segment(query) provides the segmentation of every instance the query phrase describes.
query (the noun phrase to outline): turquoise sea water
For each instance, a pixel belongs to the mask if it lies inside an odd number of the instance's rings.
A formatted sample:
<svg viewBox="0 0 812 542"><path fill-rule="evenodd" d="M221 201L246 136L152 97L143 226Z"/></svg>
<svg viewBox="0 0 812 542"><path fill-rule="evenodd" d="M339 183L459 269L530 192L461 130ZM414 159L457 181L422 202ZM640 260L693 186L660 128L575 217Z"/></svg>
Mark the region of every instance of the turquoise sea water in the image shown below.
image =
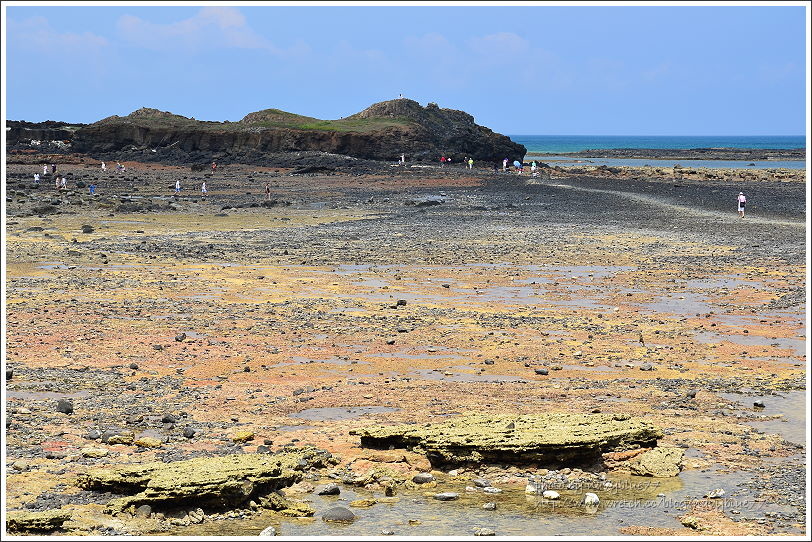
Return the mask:
<svg viewBox="0 0 812 542"><path fill-rule="evenodd" d="M529 153L562 153L593 149L638 148L675 149L710 148L746 148L783 149L806 148L805 136L641 136L613 136L509 135L512 140L525 146Z"/></svg>
<svg viewBox="0 0 812 542"><path fill-rule="evenodd" d="M564 153L595 149L638 148L677 149L710 148L734 148L785 149L806 148L806 136L595 136L524 135L510 135L511 140L527 147L526 161L541 153ZM806 169L805 160L786 161L680 160L681 161L667 160L581 157L545 156L538 159L556 165L566 166L575 165L640 166L647 165L661 167L670 167L677 163L686 167L774 169L775 168Z"/></svg>

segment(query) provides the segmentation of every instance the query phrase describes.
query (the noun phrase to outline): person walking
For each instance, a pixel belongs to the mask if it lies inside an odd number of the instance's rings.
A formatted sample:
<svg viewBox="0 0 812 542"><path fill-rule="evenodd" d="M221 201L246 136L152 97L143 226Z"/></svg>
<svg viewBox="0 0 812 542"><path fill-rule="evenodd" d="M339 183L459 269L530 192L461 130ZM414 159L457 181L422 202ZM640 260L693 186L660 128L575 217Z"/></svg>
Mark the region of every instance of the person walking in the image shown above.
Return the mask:
<svg viewBox="0 0 812 542"><path fill-rule="evenodd" d="M39 173L34 173L34 183L38 185L40 184L40 177Z"/></svg>
<svg viewBox="0 0 812 542"><path fill-rule="evenodd" d="M471 170L473 166L474 161L473 158L469 158L468 161L468 169Z"/></svg>
<svg viewBox="0 0 812 542"><path fill-rule="evenodd" d="M508 159L506 158L504 158L503 161L502 171L505 172L507 169Z"/></svg>
<svg viewBox="0 0 812 542"><path fill-rule="evenodd" d="M180 180L178 179L175 184L175 194L179 193L181 189L180 184Z"/></svg>
<svg viewBox="0 0 812 542"><path fill-rule="evenodd" d="M60 186L60 190L67 190L67 180L65 176L61 177Z"/></svg>
<svg viewBox="0 0 812 542"><path fill-rule="evenodd" d="M212 174L215 173L217 166L216 162L212 162L211 167Z"/></svg>
<svg viewBox="0 0 812 542"><path fill-rule="evenodd" d="M202 195L205 196L207 193L207 187L205 179L202 183L201 188Z"/></svg>
<svg viewBox="0 0 812 542"><path fill-rule="evenodd" d="M95 183L91 183L89 186L89 194L91 195L95 195L96 193L96 187Z"/></svg>
<svg viewBox="0 0 812 542"><path fill-rule="evenodd" d="M270 201L270 199L271 187L270 182L266 182L265 185L265 200Z"/></svg>
<svg viewBox="0 0 812 542"><path fill-rule="evenodd" d="M745 214L746 197L745 196L742 191L740 192L737 198L738 206L738 210L740 218L744 218Z"/></svg>
<svg viewBox="0 0 812 542"><path fill-rule="evenodd" d="M440 160L441 166L441 167L445 167L444 166L446 162L446 157L443 155Z"/></svg>
<svg viewBox="0 0 812 542"><path fill-rule="evenodd" d="M101 164L101 170L104 172L106 172L106 166L105 162L102 161Z"/></svg>
<svg viewBox="0 0 812 542"><path fill-rule="evenodd" d="M47 164L43 164L43 176L44 176L48 174L48 168Z"/></svg>

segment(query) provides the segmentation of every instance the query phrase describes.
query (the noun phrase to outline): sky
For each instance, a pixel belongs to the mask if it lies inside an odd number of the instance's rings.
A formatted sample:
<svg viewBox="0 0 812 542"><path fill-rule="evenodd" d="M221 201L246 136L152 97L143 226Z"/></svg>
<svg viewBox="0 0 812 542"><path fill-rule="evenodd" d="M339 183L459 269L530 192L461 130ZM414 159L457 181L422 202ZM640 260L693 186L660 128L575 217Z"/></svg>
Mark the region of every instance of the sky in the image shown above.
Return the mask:
<svg viewBox="0 0 812 542"><path fill-rule="evenodd" d="M404 97L470 113L477 123L506 134L595 135L804 135L806 130L806 35L809 14L805 6L687 5L472 5L326 5L188 4L184 6L104 4L56 6L4 2L4 111L7 120L93 122L111 115L124 115L145 106L203 120L236 121L251 112L271 107L322 119L336 119L358 112L376 102Z"/></svg>

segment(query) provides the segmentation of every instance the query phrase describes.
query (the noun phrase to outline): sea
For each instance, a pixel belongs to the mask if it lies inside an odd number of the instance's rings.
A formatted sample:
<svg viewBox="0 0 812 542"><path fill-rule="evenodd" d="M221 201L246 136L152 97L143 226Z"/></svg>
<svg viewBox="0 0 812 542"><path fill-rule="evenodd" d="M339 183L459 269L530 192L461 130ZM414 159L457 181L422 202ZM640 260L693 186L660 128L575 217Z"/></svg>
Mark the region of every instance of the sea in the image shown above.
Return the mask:
<svg viewBox="0 0 812 542"><path fill-rule="evenodd" d="M644 148L670 149L715 148L774 149L793 149L806 147L806 139L804 135L796 136L609 136L549 135L510 135L510 139L527 147L526 159L532 159L540 153L567 153L593 149ZM737 161L733 160L669 160L579 157L551 156L543 156L538 160L563 166L574 165L639 166L647 165L661 167L671 167L677 163L685 167L734 168L767 169L774 168L806 169L806 160Z"/></svg>

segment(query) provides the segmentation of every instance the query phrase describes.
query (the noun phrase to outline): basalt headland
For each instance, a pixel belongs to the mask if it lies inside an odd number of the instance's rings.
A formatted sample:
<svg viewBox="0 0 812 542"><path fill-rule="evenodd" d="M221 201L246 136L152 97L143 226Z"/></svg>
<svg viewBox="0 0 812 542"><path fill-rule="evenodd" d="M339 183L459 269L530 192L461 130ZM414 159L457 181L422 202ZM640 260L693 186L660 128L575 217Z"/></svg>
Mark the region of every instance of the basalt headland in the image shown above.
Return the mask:
<svg viewBox="0 0 812 542"><path fill-rule="evenodd" d="M183 164L214 160L223 163L267 164L271 161L283 160L286 153L313 151L369 160L398 160L403 154L409 162L436 161L442 154L458 161L468 156L480 161L522 160L527 148L475 122L473 116L463 111L440 108L435 102L422 107L417 101L403 98L376 103L358 113L336 120L326 120L270 109L250 113L238 122L203 121L149 108L142 108L122 117L115 115L91 124L73 124L50 121L35 124L22 121L8 121L7 143L10 153L42 150L81 153L108 160L131 160Z"/></svg>

